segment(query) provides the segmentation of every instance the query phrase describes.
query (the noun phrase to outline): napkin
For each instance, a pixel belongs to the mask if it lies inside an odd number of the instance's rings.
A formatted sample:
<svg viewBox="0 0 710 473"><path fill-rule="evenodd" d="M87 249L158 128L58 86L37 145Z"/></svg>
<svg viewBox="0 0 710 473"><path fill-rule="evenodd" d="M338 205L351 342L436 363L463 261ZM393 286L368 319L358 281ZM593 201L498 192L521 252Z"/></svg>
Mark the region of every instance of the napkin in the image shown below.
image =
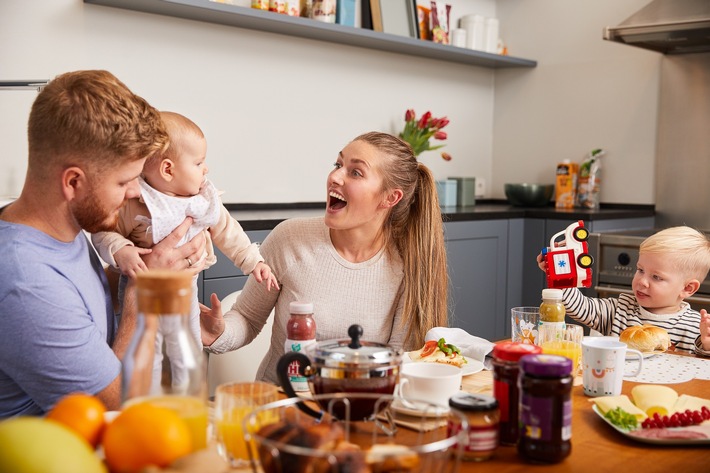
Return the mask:
<svg viewBox="0 0 710 473"><path fill-rule="evenodd" d="M459 348L464 356L484 363L486 355L492 351L494 343L479 337L474 336L459 328L435 327L428 331L425 337L425 341L434 340L445 339L447 343L451 343Z"/></svg>

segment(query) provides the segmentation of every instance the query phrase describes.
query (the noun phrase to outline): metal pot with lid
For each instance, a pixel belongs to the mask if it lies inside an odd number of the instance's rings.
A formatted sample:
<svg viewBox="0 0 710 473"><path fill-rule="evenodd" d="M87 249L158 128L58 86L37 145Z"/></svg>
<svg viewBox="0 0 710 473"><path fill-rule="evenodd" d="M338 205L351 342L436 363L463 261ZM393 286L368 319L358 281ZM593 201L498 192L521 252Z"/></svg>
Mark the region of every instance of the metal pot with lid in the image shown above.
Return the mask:
<svg viewBox="0 0 710 473"><path fill-rule="evenodd" d="M291 385L288 374L288 368L292 361L299 361L301 374L307 378L311 392L315 395L339 393L371 393L392 395L399 380L402 358L402 351L381 343L360 340L364 330L358 325L352 325L348 330L349 339L329 340L317 342L306 349L306 355L298 352L289 352L281 357L277 366L277 373L281 386L289 397L297 396ZM333 415L342 419L347 417L351 420L361 420L374 415L375 402L369 399L352 400L347 406L335 406ZM313 410L304 405L308 414L319 417L323 414Z"/></svg>

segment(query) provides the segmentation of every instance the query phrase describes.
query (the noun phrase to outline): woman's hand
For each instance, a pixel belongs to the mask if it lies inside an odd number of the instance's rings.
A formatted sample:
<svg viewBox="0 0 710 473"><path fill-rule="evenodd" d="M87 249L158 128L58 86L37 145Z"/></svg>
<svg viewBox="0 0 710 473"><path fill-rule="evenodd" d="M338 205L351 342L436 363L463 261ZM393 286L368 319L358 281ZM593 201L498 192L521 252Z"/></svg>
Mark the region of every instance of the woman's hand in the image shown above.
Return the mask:
<svg viewBox="0 0 710 473"><path fill-rule="evenodd" d="M203 346L210 346L223 332L225 328L225 324L220 301L218 297L215 293L212 293L210 297L212 308L200 303L200 322L202 342Z"/></svg>
<svg viewBox="0 0 710 473"><path fill-rule="evenodd" d="M160 242L155 245L150 253L142 256L147 268L153 269L188 270L197 275L204 268L205 260L202 256L205 251L206 242L204 232L200 232L188 242L176 249L176 246L189 229L193 222L192 218L188 217L166 237Z"/></svg>

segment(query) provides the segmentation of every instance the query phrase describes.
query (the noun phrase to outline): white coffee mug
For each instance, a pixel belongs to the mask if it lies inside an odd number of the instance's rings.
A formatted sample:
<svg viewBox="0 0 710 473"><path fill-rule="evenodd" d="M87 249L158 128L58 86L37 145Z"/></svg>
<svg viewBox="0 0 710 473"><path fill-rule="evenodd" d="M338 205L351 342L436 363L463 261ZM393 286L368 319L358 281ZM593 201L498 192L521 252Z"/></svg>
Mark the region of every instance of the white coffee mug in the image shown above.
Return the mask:
<svg viewBox="0 0 710 473"><path fill-rule="evenodd" d="M400 380L395 392L400 398L425 401L442 406L448 407L449 398L460 390L462 379L462 370L455 366L437 363L415 362L402 364Z"/></svg>
<svg viewBox="0 0 710 473"><path fill-rule="evenodd" d="M643 355L638 350L628 349L626 344L619 341L617 337L605 336L601 337L585 337L582 342L583 389L585 395L594 397L601 396L620 396L624 376L636 376L641 372L643 361ZM638 367L633 373L625 374L624 370L627 353L638 357Z"/></svg>

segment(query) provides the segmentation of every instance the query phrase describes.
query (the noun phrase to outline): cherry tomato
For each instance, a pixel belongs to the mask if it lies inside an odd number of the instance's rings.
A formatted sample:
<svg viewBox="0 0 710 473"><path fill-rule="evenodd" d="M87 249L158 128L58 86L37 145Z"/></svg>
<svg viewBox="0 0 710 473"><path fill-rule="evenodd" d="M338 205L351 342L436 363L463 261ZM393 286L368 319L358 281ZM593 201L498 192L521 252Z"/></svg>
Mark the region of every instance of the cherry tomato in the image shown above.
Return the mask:
<svg viewBox="0 0 710 473"><path fill-rule="evenodd" d="M421 355L422 358L430 355L434 353L438 347L438 345L437 341L433 340L426 342L422 350Z"/></svg>

